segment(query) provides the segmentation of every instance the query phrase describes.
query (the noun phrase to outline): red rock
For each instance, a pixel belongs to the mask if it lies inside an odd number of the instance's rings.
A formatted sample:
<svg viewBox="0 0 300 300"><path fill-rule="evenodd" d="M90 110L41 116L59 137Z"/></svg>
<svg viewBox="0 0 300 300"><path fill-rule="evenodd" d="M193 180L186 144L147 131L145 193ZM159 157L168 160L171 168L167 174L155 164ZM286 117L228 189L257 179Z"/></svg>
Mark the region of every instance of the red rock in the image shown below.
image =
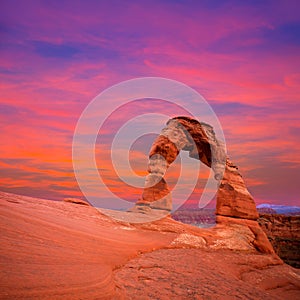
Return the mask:
<svg viewBox="0 0 300 300"><path fill-rule="evenodd" d="M268 237L274 249L281 259L287 263L294 267L300 268L300 216L288 216L277 214L261 214L258 222L265 233Z"/></svg>
<svg viewBox="0 0 300 300"><path fill-rule="evenodd" d="M238 168L231 162L226 157L224 146L216 137L213 128L209 125L187 117L177 117L168 121L166 126L154 142L150 151L149 158L149 165L148 169L149 173L147 177L144 191L142 197L136 204L150 205L150 207L171 210L171 196L166 182L163 177L167 168L176 158L180 150L189 151L190 157L198 159L205 164L214 170L216 180L221 180L218 192L216 212L219 215L250 219L257 219L258 215L254 201L246 187Z"/></svg>
<svg viewBox="0 0 300 300"><path fill-rule="evenodd" d="M227 223L218 223L216 227L208 229L202 229L177 222L168 217L150 223L132 224L116 221L104 215L93 207L39 199L21 196L0 192L0 265L1 286L0 299L224 299L245 298L250 299L297 299L300 295L300 271L282 263L275 255L258 253L252 242L256 238L247 225L252 224L256 221L241 219L235 224L226 216ZM122 214L132 214L127 211Z"/></svg>
<svg viewBox="0 0 300 300"><path fill-rule="evenodd" d="M266 235L259 225L257 221L244 219L226 217L222 216L217 216L216 220L218 224L221 224L229 227L234 224L240 225L246 227L250 229L254 236L253 235L254 238L250 241L253 246L258 250L263 253L266 253L275 254L275 252L273 248Z"/></svg>
<svg viewBox="0 0 300 300"><path fill-rule="evenodd" d="M238 171L238 168L231 162L227 160L224 174L219 186L217 197L216 214L225 216L242 218L255 220L259 217L254 200L246 187L241 175Z"/></svg>
<svg viewBox="0 0 300 300"><path fill-rule="evenodd" d="M299 294L299 280L296 273L289 274L289 266L274 264L273 260L268 256L263 256L256 254L242 254L230 251L218 251L210 252L199 249L188 248L186 249L165 249L143 254L127 262L121 269L117 269L114 274L117 285L120 291L125 295L125 299L250 299L254 300L259 299L292 299Z"/></svg>
<svg viewBox="0 0 300 300"><path fill-rule="evenodd" d="M181 150L189 151L190 157L199 159L208 166L213 168L217 179L221 178L224 171L225 161L225 154L224 147L216 138L213 129L210 125L202 123L188 117L177 117L168 121L166 126L154 142L149 153L148 175L146 180L145 189L141 199L137 203L137 205L142 204L144 205L148 203L150 207L168 210L171 210L171 196L167 184L163 178L166 171L170 164L174 161Z"/></svg>
<svg viewBox="0 0 300 300"><path fill-rule="evenodd" d="M77 198L64 198L64 202L67 202L75 204L90 206L90 205L87 201Z"/></svg>
<svg viewBox="0 0 300 300"><path fill-rule="evenodd" d="M216 222L228 222L220 216L233 218L255 220L259 217L254 200L246 187L243 179L236 166L226 157L224 146L217 138L212 127L209 125L188 117L177 117L168 121L166 126L154 142L149 155L148 175L146 181L145 188L142 197L137 203L137 211L139 206L146 206L150 208L166 210L171 210L171 195L166 182L163 177L167 168L174 161L181 150L189 151L190 157L198 159L205 164L213 169L216 178L219 182L219 186L217 197L216 213L219 217ZM265 234L256 221L247 227L252 232L255 237L253 244L259 250L266 253L275 253Z"/></svg>

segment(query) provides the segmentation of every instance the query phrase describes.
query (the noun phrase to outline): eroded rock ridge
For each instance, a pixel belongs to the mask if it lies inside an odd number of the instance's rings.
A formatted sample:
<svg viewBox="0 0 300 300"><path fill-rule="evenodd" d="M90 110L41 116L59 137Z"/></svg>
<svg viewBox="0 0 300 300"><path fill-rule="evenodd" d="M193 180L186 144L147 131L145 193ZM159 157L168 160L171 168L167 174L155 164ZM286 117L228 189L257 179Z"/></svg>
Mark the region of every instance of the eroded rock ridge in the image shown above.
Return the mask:
<svg viewBox="0 0 300 300"><path fill-rule="evenodd" d="M239 171L237 166L232 163L227 156L224 144L218 140L212 126L198 121L189 117L177 117L169 120L159 136L155 140L151 148L149 155L148 172L142 197L136 204L134 210L144 212L150 211L154 209L171 211L172 207L172 202L171 193L165 180L164 175L169 166L172 164L181 150L188 151L190 157L199 160L213 170L219 187L217 193L216 218L216 222L220 224L234 224L247 227L252 232L255 237L253 244L257 249L263 252L274 253L273 249L265 234L261 229L256 220L259 216L253 198L249 192Z"/></svg>
<svg viewBox="0 0 300 300"><path fill-rule="evenodd" d="M247 189L241 175L238 171L238 168L227 158L224 144L217 139L212 126L205 123L201 123L196 120L189 117L177 117L169 120L161 133L154 142L149 153L148 174L146 178L145 187L142 197L137 204L141 206L147 206L151 208L171 210L172 204L171 193L165 180L164 175L169 166L173 163L181 150L188 151L191 158L197 159L214 170L215 178L219 183L219 188L217 198L217 215L251 219L257 219L258 215L253 198Z"/></svg>

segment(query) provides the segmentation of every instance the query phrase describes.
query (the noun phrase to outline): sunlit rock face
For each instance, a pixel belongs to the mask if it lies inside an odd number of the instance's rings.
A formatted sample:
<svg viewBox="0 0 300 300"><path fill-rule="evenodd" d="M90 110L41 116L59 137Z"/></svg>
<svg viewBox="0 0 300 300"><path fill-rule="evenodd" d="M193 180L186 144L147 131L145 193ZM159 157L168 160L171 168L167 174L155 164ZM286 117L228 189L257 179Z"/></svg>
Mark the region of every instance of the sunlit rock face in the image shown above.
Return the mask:
<svg viewBox="0 0 300 300"><path fill-rule="evenodd" d="M117 211L127 220L126 215L137 215L143 219L139 224L113 219L94 206L80 205L79 201L53 201L0 192L0 226L1 230L0 243L1 284L0 299L171 299L299 299L300 283L300 271L284 264L268 247L264 240L257 222L253 220L217 216L218 222L216 226L204 229L177 222L169 217L165 217L152 222L145 222L147 215L131 212Z"/></svg>
<svg viewBox="0 0 300 300"><path fill-rule="evenodd" d="M191 158L197 159L214 170L215 178L219 183L219 189L217 197L217 208L216 213L219 215L236 217L250 219L257 219L258 215L253 199L246 187L244 182L236 166L226 158L226 154L224 144L218 140L212 126L205 123L201 123L196 120L189 117L177 117L169 120L161 133L154 142L149 153L148 174L145 184L145 188L141 199L137 203L137 205L160 209L172 210L172 201L170 191L164 177L166 171L170 165L174 161L181 150L188 151Z"/></svg>
<svg viewBox="0 0 300 300"><path fill-rule="evenodd" d="M197 159L214 170L216 180L220 180L224 172L225 165L226 159L226 154L224 144L216 138L216 136L212 126L201 121L201 123L194 119L187 117L178 117L171 120L175 120L181 124L185 130L189 143L185 145L182 149L188 151L191 158Z"/></svg>
<svg viewBox="0 0 300 300"><path fill-rule="evenodd" d="M220 183L217 195L217 199L216 214L225 216L242 218L247 219L257 219L259 216L255 204L254 200L247 188L241 175L238 170L238 167L233 164L229 159L227 159L225 169L225 171Z"/></svg>
<svg viewBox="0 0 300 300"><path fill-rule="evenodd" d="M300 269L300 216L298 215L290 216L292 215L271 214L263 213L258 220L258 222L268 237L272 245L276 252L280 257L283 261L292 266Z"/></svg>
<svg viewBox="0 0 300 300"><path fill-rule="evenodd" d="M172 207L171 193L165 180L164 175L171 163L173 163L180 151L188 151L191 158L197 159L212 169L219 186L217 194L216 216L216 222L220 225L228 228L229 224L234 224L235 228L240 226L246 232L251 232L253 239L252 245L260 251L266 253L275 253L267 237L256 221L259 216L253 198L249 192L239 171L237 166L232 163L226 155L224 144L218 140L212 126L205 123L201 123L194 119L187 117L177 117L168 121L165 127L153 143L149 155L148 172L142 197L136 204L136 206L131 210L146 213L156 210L170 211Z"/></svg>
<svg viewBox="0 0 300 300"><path fill-rule="evenodd" d="M221 180L224 171L226 158L224 145L218 141L212 127L206 123L200 124L197 120L187 117L176 117L168 121L165 127L152 145L149 155L148 171L149 173L146 179L144 191L142 197L137 203L139 209L145 210L145 207L167 210L168 211L172 209L172 201L170 191L166 182L164 179L164 175L169 166L173 163L181 150L188 151L191 158L197 159L213 169L216 180Z"/></svg>

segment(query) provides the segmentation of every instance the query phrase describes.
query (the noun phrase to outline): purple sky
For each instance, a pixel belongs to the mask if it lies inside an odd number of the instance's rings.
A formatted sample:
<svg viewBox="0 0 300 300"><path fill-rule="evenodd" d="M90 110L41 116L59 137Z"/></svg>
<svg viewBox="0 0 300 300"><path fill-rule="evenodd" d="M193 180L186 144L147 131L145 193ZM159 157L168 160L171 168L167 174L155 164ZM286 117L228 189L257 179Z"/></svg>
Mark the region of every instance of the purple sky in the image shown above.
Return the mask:
<svg viewBox="0 0 300 300"><path fill-rule="evenodd" d="M1 127L0 190L53 199L81 195L72 170L72 136L78 118L88 103L104 89L121 81L144 76L157 76L177 80L192 87L205 97L216 113L223 127L229 155L238 166L257 203L299 204L300 160L300 122L300 1L151 1L0 1L0 74L1 78L0 117Z"/></svg>

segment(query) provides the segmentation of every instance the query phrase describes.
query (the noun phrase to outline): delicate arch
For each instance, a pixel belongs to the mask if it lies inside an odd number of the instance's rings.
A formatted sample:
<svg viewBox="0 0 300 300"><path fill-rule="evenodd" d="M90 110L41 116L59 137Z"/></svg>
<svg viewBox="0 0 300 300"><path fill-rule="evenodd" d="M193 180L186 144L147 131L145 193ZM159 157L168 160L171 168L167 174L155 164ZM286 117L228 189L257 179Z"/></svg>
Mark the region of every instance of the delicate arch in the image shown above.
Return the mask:
<svg viewBox="0 0 300 300"><path fill-rule="evenodd" d="M174 161L181 150L188 151L190 157L198 159L207 166L213 169L215 177L219 184L217 196L216 214L218 215L250 219L257 219L258 215L253 198L247 189L241 175L238 171L238 169L226 156L224 146L216 137L213 127L208 124L200 122L189 117L180 116L169 120L161 133L154 142L149 153L148 174L146 178L145 186L142 198L138 200L135 208L139 210L156 209L171 210L172 206L171 194L164 177L165 172L169 166Z"/></svg>

